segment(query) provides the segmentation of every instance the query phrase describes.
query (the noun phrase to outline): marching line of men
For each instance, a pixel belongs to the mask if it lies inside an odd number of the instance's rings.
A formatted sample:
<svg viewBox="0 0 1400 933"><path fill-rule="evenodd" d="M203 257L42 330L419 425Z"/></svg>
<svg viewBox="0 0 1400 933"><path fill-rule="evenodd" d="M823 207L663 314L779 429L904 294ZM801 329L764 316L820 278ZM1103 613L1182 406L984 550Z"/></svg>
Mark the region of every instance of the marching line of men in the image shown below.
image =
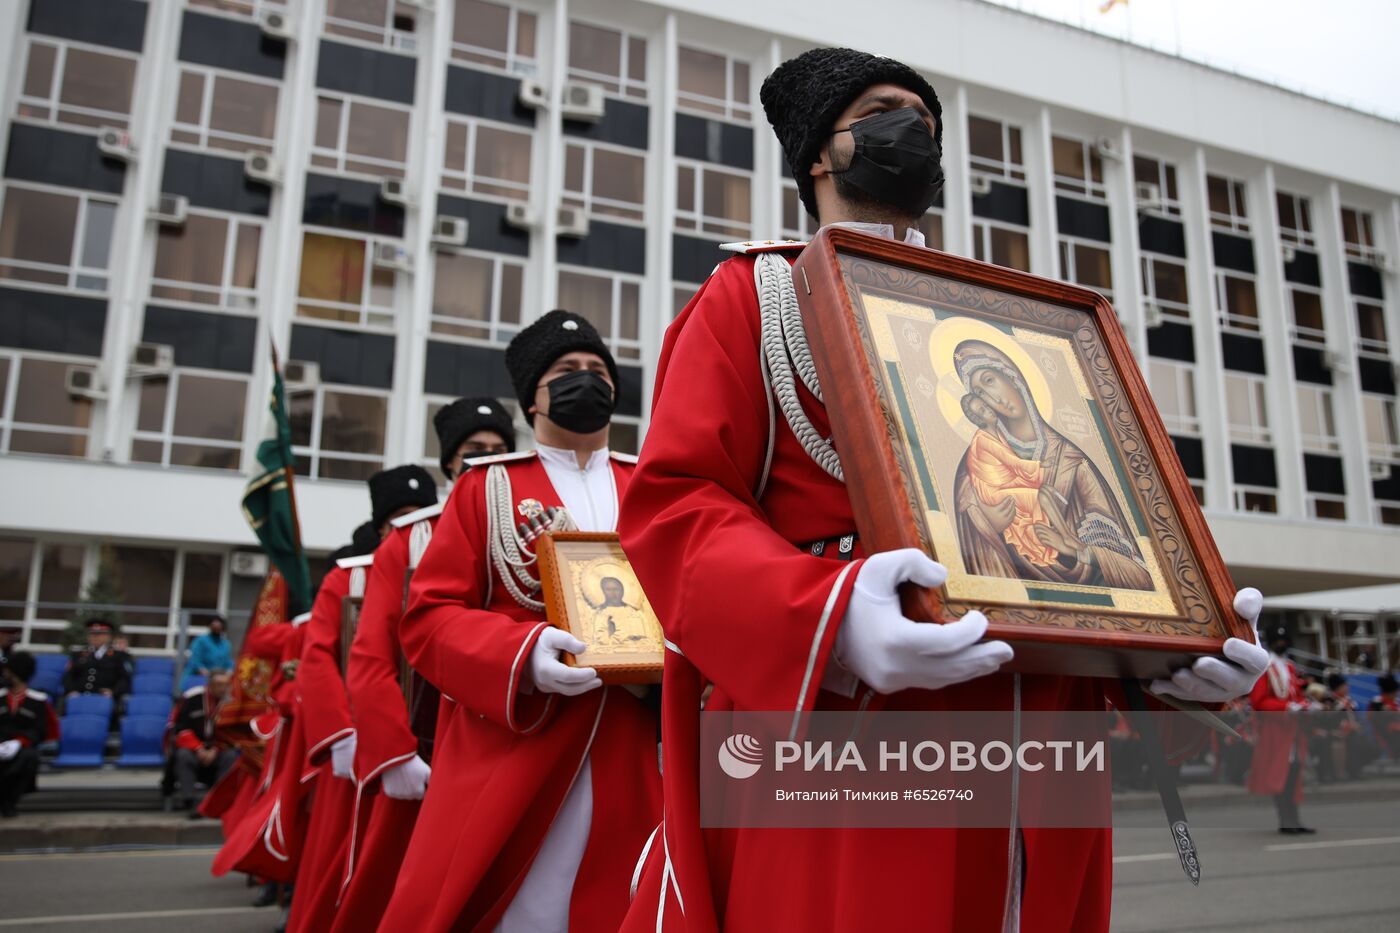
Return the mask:
<svg viewBox="0 0 1400 933"><path fill-rule="evenodd" d="M289 930L555 931L756 929L1107 930L1111 887L1111 841L1108 829L787 830L701 829L697 801L699 707L723 710L1103 710L1117 684L1089 678L1002 673L1012 647L982 640L988 622L978 611L943 626L915 624L900 613L899 584L941 585L947 571L919 551L863 554L844 483L827 466L828 417L813 384L795 385L800 408L777 418L759 330L766 300L754 284L775 257L784 272L796 254L793 244L738 244L669 329L658 367L651 427L640 461L608 452L608 427L622 387L605 342L583 316L557 309L536 320L510 343L505 364L536 449L514 454L511 420L494 400L458 400L435 419L451 493L443 506L422 468L401 466L370 479L373 516L322 584L314 609L284 646L277 709L256 726L268 742L260 773L243 781L215 871L235 869L294 884ZM918 222L941 188L941 106L931 85L906 65L847 49L816 49L781 65L764 83L761 96L807 210L820 220L922 245ZM604 685L591 668L564 665L560 652L586 655L584 644L546 622L532 549L517 529L522 521L556 530L617 531L667 635L659 768L655 690ZM1152 685L1153 692L1210 704L1247 694L1269 662L1259 645L1231 638L1223 651ZM342 645L342 600L364 594L352 645ZM1005 530L1015 515L1011 500L984 509L987 527ZM1084 546L1056 548L1084 568L1113 556ZM1016 385L1002 377L992 407L1014 415ZM1234 608L1253 624L1262 600L1246 589ZM438 701L402 681L420 677L442 694Z"/></svg>

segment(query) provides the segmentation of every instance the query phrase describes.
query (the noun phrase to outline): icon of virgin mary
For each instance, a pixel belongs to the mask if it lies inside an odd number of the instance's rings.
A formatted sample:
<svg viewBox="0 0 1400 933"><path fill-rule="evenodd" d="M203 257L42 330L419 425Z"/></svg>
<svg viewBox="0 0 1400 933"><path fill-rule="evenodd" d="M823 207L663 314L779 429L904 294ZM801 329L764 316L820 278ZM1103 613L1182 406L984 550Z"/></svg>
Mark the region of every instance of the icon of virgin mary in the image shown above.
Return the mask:
<svg viewBox="0 0 1400 933"><path fill-rule="evenodd" d="M957 468L954 485L958 536L968 574L1125 589L1152 590L1154 585L1131 530L1109 484L1083 451L1044 421L1022 372L1007 354L983 340L964 340L954 349L953 362L966 393L962 409L977 429Z"/></svg>

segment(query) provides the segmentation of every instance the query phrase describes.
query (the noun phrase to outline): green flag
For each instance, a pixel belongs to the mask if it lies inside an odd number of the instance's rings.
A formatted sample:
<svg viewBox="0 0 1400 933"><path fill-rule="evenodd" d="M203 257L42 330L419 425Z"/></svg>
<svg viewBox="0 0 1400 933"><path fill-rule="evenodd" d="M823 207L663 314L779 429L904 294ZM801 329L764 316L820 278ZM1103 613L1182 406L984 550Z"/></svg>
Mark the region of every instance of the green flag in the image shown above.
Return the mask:
<svg viewBox="0 0 1400 933"><path fill-rule="evenodd" d="M245 519L259 540L264 551L285 580L288 588L289 615L294 617L311 609L310 573L299 535L292 478L294 462L284 386L274 349L273 358L274 385L269 402L269 416L263 438L257 449L255 469L245 489L241 505Z"/></svg>

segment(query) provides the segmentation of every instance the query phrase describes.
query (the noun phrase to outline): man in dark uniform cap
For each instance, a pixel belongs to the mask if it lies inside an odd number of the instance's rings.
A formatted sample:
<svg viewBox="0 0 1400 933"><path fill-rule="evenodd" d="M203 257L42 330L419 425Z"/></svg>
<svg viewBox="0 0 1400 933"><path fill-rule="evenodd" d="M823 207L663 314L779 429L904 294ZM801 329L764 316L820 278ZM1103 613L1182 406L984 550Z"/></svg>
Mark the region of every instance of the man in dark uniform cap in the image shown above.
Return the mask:
<svg viewBox="0 0 1400 933"><path fill-rule="evenodd" d="M100 693L118 700L130 690L130 659L126 652L116 650L112 645L114 625L106 618L93 618L86 623L88 631L88 647L74 654L64 677L63 686L66 697L82 693Z"/></svg>
<svg viewBox="0 0 1400 933"><path fill-rule="evenodd" d="M515 432L512 417L495 398L460 398L439 410L433 419L440 446L440 465L446 477L451 481L460 471L464 461L477 457L512 453L515 449Z"/></svg>

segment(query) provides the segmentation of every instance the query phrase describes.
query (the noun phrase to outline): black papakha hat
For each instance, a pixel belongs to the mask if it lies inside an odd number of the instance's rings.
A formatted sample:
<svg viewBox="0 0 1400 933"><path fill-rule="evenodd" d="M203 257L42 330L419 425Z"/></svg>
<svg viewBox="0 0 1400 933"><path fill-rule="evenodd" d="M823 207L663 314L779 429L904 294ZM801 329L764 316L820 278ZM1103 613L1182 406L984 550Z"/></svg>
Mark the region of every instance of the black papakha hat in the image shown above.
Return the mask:
<svg viewBox="0 0 1400 933"><path fill-rule="evenodd" d="M834 121L863 91L876 84L890 83L918 94L935 118L934 140L940 151L943 125L940 102L931 84L910 67L894 60L846 48L815 48L783 63L766 78L759 93L766 115L780 143L805 208L814 218L818 215L810 166L819 159L823 143L831 136Z"/></svg>
<svg viewBox="0 0 1400 933"><path fill-rule="evenodd" d="M376 473L369 478L368 482L372 506L372 531L377 531L393 513L406 506L424 507L436 504L437 498L436 483L426 469L415 464L407 464Z"/></svg>
<svg viewBox="0 0 1400 933"><path fill-rule="evenodd" d="M513 420L504 407L494 398L481 397L477 398L461 398L441 408L435 415L433 421L440 445L440 464L445 474L454 454L463 441L479 430L491 430L500 435L510 452L515 451L515 436Z"/></svg>
<svg viewBox="0 0 1400 933"><path fill-rule="evenodd" d="M608 368L614 387L614 405L621 401L621 385L615 360L599 333L587 319L573 312L557 309L548 312L519 333L508 345L505 356L505 363L518 399L528 422L533 426L533 416L530 412L540 378L559 357L571 352L582 351L594 353L602 358Z"/></svg>
<svg viewBox="0 0 1400 933"><path fill-rule="evenodd" d="M1378 677L1378 691L1383 694L1396 692L1400 686L1397 682L1397 678L1393 674L1387 673Z"/></svg>

